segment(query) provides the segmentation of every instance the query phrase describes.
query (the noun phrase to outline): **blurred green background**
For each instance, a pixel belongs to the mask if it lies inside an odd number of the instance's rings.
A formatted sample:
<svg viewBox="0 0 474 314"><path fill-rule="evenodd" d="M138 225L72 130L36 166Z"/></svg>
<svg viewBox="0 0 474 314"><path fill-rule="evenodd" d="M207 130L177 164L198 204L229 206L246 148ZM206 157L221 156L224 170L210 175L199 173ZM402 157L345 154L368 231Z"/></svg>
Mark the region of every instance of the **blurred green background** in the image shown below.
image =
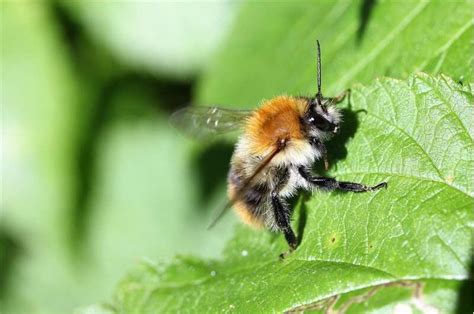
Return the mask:
<svg viewBox="0 0 474 314"><path fill-rule="evenodd" d="M212 231L206 230L212 210L222 203L228 161L232 145L199 145L184 138L168 125L168 117L172 111L191 103L196 79L205 68L230 27L239 5L220 2L179 3L127 2L75 2L1 1L2 192L0 222L0 311L18 313L65 313L79 307L109 298L118 280L138 261L144 258L161 259L178 254L192 254L205 257L217 256L230 234L229 226L236 220L230 215Z"/></svg>
<svg viewBox="0 0 474 314"><path fill-rule="evenodd" d="M205 230L214 210L223 204L226 175L233 144L225 139L202 144L190 141L169 126L168 117L173 111L200 99L203 105L219 105L252 108L262 99L285 93L299 95L315 93L314 39L320 38L323 49L323 89L326 96L335 95L355 83L369 83L381 75L404 79L420 70L433 75L443 73L460 82L472 82L474 58L472 52L472 2L416 1L292 1L232 3L227 2L69 1L3 1L1 5L1 107L2 193L0 207L0 313L65 313L110 299L118 281L141 260L166 260L179 253L205 258L218 257L225 243L232 235L235 217L229 214L211 231Z"/></svg>

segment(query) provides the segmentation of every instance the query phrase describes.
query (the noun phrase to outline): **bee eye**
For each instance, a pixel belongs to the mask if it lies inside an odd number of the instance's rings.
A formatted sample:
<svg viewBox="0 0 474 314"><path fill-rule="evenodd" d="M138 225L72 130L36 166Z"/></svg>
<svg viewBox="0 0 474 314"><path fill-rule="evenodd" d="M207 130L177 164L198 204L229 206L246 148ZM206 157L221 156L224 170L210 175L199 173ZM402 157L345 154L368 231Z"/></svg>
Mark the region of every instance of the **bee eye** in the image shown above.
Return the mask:
<svg viewBox="0 0 474 314"><path fill-rule="evenodd" d="M331 125L326 119L319 115L316 115L316 116L313 121L313 124L319 129L323 131L329 131L331 127Z"/></svg>

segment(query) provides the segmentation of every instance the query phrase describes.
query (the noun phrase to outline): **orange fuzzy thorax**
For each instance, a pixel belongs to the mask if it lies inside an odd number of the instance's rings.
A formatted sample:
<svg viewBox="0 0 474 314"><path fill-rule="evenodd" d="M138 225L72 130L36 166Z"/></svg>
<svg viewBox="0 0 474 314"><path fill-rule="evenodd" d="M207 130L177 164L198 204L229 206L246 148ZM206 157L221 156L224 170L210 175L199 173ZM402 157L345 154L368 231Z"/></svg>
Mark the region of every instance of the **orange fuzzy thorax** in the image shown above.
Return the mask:
<svg viewBox="0 0 474 314"><path fill-rule="evenodd" d="M245 135L251 139L250 149L252 154L261 155L266 153L275 147L279 139L294 140L302 140L304 135L301 129L300 117L303 116L307 106L307 100L286 96L280 96L264 102L262 106L251 115L247 122L245 130Z"/></svg>

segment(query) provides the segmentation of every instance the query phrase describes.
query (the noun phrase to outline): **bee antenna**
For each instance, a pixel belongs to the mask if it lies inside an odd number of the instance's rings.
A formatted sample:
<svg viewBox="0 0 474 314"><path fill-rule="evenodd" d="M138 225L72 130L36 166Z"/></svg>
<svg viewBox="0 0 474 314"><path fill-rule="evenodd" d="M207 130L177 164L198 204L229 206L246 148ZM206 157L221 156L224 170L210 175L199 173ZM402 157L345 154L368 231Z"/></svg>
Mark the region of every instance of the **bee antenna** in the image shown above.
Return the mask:
<svg viewBox="0 0 474 314"><path fill-rule="evenodd" d="M321 53L319 40L316 40L317 46L317 84L318 90L316 96L319 105L322 105L322 101L321 84Z"/></svg>

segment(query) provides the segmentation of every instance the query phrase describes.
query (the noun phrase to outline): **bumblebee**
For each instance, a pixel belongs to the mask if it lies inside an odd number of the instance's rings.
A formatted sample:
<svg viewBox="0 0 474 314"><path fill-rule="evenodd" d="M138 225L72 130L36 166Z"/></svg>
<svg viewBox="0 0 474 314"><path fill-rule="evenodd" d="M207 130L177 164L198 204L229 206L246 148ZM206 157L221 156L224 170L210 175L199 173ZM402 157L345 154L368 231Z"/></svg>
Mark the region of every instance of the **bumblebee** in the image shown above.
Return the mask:
<svg viewBox="0 0 474 314"><path fill-rule="evenodd" d="M335 105L345 97L346 92L334 98L323 97L321 90L321 57L319 40L317 42L317 94L313 97L280 96L263 102L260 108L253 111L224 109L216 107L188 107L176 112L172 117L172 123L180 129L195 137L200 137L227 132L241 128L243 132L235 147L228 176L228 192L229 202L213 222L212 226L227 208L233 207L244 223L259 228L264 228L283 233L291 251L297 247L298 241L292 228L290 222L292 212L285 200L294 195L299 189L310 190L317 188L328 190L340 190L350 192L362 192L373 191L387 186L386 181L373 186L350 182L340 182L333 178L319 176L312 173L312 166L316 161L323 160L327 169L326 148L324 143L340 130L341 114Z"/></svg>

